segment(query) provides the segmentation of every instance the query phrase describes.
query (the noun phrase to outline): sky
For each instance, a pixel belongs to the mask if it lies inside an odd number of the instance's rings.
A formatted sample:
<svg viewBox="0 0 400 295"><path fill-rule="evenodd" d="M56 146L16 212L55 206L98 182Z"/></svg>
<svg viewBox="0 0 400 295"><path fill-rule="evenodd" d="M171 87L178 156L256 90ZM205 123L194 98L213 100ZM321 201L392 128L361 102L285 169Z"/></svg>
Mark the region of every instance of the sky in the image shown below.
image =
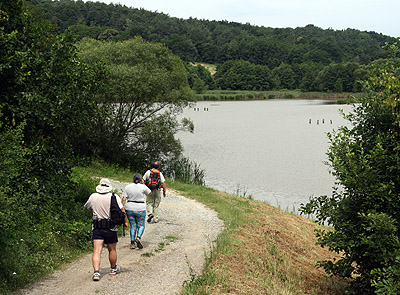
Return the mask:
<svg viewBox="0 0 400 295"><path fill-rule="evenodd" d="M219 21L223 20L275 28L289 28L303 27L309 24L325 29L341 30L349 28L364 31L372 31L395 37L400 37L400 0L239 0L198 0L194 1L188 0L88 0L90 1L108 3L121 4L126 6L165 13L172 17L176 17L186 19L190 17L194 18Z"/></svg>

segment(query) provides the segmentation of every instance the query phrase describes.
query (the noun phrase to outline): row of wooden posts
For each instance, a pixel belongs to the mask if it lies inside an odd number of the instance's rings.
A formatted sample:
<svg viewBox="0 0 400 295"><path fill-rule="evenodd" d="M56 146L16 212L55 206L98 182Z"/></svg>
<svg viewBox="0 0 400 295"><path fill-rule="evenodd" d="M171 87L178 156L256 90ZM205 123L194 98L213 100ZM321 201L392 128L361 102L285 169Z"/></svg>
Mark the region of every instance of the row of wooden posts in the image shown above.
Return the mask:
<svg viewBox="0 0 400 295"><path fill-rule="evenodd" d="M194 108L194 111L200 111L200 108ZM318 125L320 124L320 120L316 120L316 124ZM323 119L321 120L322 124L325 124L325 119ZM204 107L203 110L204 111L208 111L208 108ZM309 119L309 124L312 124L312 119ZM330 124L332 124L332 120L328 120L330 121Z"/></svg>
<svg viewBox="0 0 400 295"><path fill-rule="evenodd" d="M325 123L325 119L323 119L321 121L323 125ZM316 121L317 126L320 122L320 120L316 120ZM312 124L312 120L310 118L309 120L309 124ZM332 120L328 120L330 121L330 124L332 124Z"/></svg>

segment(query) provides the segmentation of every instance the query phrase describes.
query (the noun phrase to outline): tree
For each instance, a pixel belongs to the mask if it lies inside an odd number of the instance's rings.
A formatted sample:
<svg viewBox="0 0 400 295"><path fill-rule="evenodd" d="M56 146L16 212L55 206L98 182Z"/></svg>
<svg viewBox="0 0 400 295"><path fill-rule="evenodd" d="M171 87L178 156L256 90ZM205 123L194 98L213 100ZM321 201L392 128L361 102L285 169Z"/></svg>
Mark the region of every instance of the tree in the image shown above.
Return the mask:
<svg viewBox="0 0 400 295"><path fill-rule="evenodd" d="M145 168L152 159L156 159L167 162L179 155L180 149L175 147L180 144L171 135L180 128L185 129L188 124L181 124L176 121L176 117L194 96L188 85L187 74L183 62L167 48L161 44L145 42L140 36L127 41L117 42L103 42L84 38L79 45L81 57L88 63L103 62L107 70L108 89L104 93L100 99L103 103L101 107L104 115L93 118L92 131L102 137L96 139L91 143L93 152L104 159L137 169ZM153 141L148 141L148 136L143 133L144 128L150 131ZM151 145L160 147L150 149ZM159 116L163 116L164 120L159 120ZM150 128L151 124L158 127ZM144 151L151 150L151 154ZM162 141L171 141L169 144ZM160 132L157 136L154 132Z"/></svg>
<svg viewBox="0 0 400 295"><path fill-rule="evenodd" d="M113 29L106 29L98 35L97 39L100 40L104 41L113 38L115 36L116 36L120 33L117 30Z"/></svg>
<svg viewBox="0 0 400 295"><path fill-rule="evenodd" d="M295 75L290 65L282 63L279 67L274 68L272 71L272 75L279 81L279 85L280 89L294 89L295 85Z"/></svg>
<svg viewBox="0 0 400 295"><path fill-rule="evenodd" d="M397 294L400 290L399 272L400 242L400 217L398 213L400 209L400 67L400 59L397 44L387 47L390 51L390 57L382 64L377 64L372 69L370 77L364 84L365 97L354 107L354 111L346 116L352 127L343 126L337 131L329 134L331 145L328 152L329 163L337 180L332 195L312 198L309 203L302 207L302 213L314 214L318 223L327 223L333 226L333 230L320 229L317 233L320 245L338 253L342 253L342 258L336 261L324 261L320 263L327 272L347 278L353 278L350 288L350 294Z"/></svg>
<svg viewBox="0 0 400 295"><path fill-rule="evenodd" d="M2 234L0 238L0 290L5 291L20 286L43 274L48 269L46 257L51 250L59 249L62 236L62 246L66 247L85 237L85 230L71 225L77 218L80 222L84 216L82 207L75 199L73 192L77 189L71 175L71 169L75 156L74 145L78 139L87 136L86 126L97 111L97 106L92 98L97 90L101 90L101 69L83 64L77 57L73 38L69 34L53 35L53 29L30 4L21 0L13 1L9 0L0 2L0 135L2 139L0 146L0 197L0 230ZM48 235L52 231L60 233L60 235ZM26 268L33 274L26 277ZM52 261L58 260L57 254L52 256Z"/></svg>
<svg viewBox="0 0 400 295"><path fill-rule="evenodd" d="M356 76L355 74L356 70L360 68L360 65L358 63L350 62L348 63L341 63L337 64L333 63L329 65L324 67L318 74L314 82L314 84L318 90L323 91L349 92L353 91L354 85L356 81ZM363 78L361 75L359 78Z"/></svg>
<svg viewBox="0 0 400 295"><path fill-rule="evenodd" d="M0 93L0 100L2 104L2 112L0 119L3 123L0 130L14 127L26 122L23 134L26 147L38 147L39 153L32 164L37 174L43 176L44 171L53 181L57 174L62 182L70 171L67 162L72 154L72 147L78 138L84 134L87 123L98 108L92 98L94 92L101 89L101 73L97 72L97 68L88 66L80 61L77 57L73 39L70 35L64 34L56 36L51 33L52 27L44 20L40 16L34 8L23 1L4 1L1 7L2 11L0 43L2 44L0 51L1 60L0 77L1 82ZM57 173L52 172L51 164Z"/></svg>

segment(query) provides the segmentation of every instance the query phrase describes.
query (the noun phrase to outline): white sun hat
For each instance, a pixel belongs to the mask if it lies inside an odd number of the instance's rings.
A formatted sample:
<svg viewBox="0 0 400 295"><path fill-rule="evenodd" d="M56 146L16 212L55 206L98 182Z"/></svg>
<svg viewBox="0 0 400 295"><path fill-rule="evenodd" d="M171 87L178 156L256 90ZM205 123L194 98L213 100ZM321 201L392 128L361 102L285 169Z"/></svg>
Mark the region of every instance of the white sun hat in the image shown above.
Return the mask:
<svg viewBox="0 0 400 295"><path fill-rule="evenodd" d="M109 179L105 178L101 179L99 184L96 188L96 191L101 194L107 193L111 191L113 189L111 183Z"/></svg>

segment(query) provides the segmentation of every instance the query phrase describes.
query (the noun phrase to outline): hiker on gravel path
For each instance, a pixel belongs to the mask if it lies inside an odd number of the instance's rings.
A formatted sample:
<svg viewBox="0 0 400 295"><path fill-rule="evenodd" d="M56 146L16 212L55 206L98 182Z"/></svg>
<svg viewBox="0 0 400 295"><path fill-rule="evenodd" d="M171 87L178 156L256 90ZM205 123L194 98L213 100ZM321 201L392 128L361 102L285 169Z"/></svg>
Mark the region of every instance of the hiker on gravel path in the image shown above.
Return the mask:
<svg viewBox="0 0 400 295"><path fill-rule="evenodd" d="M152 219L156 224L159 220L158 209L161 201L161 187L163 190L163 196L166 197L166 190L165 179L163 175L159 169L160 163L156 160L152 165L153 168L151 170L147 170L145 174L143 175L143 179L145 183L150 189L152 193L146 200L146 207L148 215L147 222L151 223Z"/></svg>
<svg viewBox="0 0 400 295"><path fill-rule="evenodd" d="M122 204L124 204L127 216L129 220L130 226L130 236L131 244L130 248L133 249L137 248L142 249L143 247L141 240L145 227L146 209L146 197L152 194L151 190L144 184L141 175L137 173L133 177L133 183L127 185L123 193Z"/></svg>
<svg viewBox="0 0 400 295"><path fill-rule="evenodd" d="M105 178L101 179L99 184L96 188L96 193L91 194L84 206L86 208L93 211L93 224L92 229L93 251L92 260L94 271L92 279L95 281L100 281L100 266L101 252L103 247L103 243L107 244L109 255L109 260L111 268L110 271L110 275L114 275L120 272L120 267L117 263L117 251L116 249L118 240L117 231L117 226L113 226L110 221L110 210L112 185L108 179ZM118 206L124 211L123 205L119 196L115 193ZM128 227L127 219L125 216L125 222L124 226Z"/></svg>

